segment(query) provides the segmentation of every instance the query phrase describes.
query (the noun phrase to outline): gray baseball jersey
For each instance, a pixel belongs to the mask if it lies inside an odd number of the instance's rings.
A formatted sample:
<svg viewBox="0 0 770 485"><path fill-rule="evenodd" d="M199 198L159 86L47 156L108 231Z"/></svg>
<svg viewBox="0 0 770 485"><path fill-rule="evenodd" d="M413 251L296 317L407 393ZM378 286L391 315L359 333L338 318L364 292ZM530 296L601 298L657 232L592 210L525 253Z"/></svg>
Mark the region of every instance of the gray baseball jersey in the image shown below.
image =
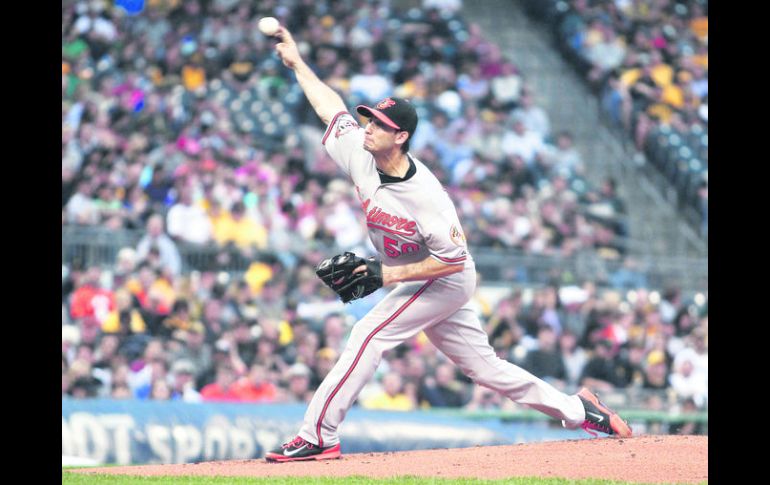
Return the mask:
<svg viewBox="0 0 770 485"><path fill-rule="evenodd" d="M565 394L525 370L497 357L477 316L468 303L476 288L476 273L454 205L439 181L424 164L410 156L410 169L403 179L381 178L372 155L363 148L364 130L349 112L340 112L333 118L323 138L323 143L328 153L355 184L366 219L370 237L384 264L392 266L414 263L430 257L446 264L464 264L464 270L445 277L429 280L397 283L389 294L355 325L338 361L319 387L309 405L299 436L321 447L333 446L339 442L338 427L361 390L373 375L383 354L421 331L468 376L479 384L499 392L516 402L531 407L563 421L566 427L578 427L585 418L583 405L577 396Z"/></svg>

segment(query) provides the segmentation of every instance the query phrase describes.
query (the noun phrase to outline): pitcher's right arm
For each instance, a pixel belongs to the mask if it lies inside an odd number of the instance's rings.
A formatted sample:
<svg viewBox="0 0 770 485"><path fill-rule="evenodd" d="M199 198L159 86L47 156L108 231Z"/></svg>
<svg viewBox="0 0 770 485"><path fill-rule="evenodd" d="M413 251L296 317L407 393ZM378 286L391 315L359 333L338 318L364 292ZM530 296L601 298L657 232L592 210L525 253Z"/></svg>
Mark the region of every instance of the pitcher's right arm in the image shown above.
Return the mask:
<svg viewBox="0 0 770 485"><path fill-rule="evenodd" d="M300 55L296 44L291 33L282 25L279 30L274 36L282 41L276 45L276 50L284 65L293 70L299 84L311 105L324 124L328 125L337 113L348 111L342 99L330 86L321 81L305 62Z"/></svg>

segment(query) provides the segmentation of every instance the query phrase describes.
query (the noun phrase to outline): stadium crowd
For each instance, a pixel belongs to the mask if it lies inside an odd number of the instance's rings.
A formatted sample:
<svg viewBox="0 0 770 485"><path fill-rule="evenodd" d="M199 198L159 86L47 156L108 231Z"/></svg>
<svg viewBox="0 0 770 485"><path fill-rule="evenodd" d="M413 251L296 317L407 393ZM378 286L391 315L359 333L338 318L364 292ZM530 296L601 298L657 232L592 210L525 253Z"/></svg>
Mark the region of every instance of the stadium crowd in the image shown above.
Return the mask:
<svg viewBox="0 0 770 485"><path fill-rule="evenodd" d="M382 298L382 291L345 308L314 274L315 254L310 254L292 270L277 261L259 263L242 278L229 279L227 273L206 272L172 276L127 247L109 272L97 267L70 271L64 280L62 299L62 394L78 398L89 397L280 402L306 401L335 362L356 319ZM591 281L579 285L549 285L538 288L514 288L493 304L480 291L474 301L497 354L568 390L585 384L600 391L651 389L671 392L673 399L692 399L698 408L706 406L708 391L708 314L705 296L686 297L674 288L662 293L642 288L624 292L597 289ZM420 334L386 355L378 372L380 380L363 392L360 403L366 408L413 409L420 407L463 406L473 409L510 408L512 403L483 388L475 387Z"/></svg>
<svg viewBox="0 0 770 485"><path fill-rule="evenodd" d="M433 169L457 203L470 245L518 249L525 254L570 255L585 249L611 259L623 258L624 205L611 178L596 189L585 182L583 162L568 132L554 133L525 76L471 25L465 25L455 12L460 1L424 1L444 8L397 12L388 1L317 2L313 0L245 2L234 0L147 0L140 15L96 1L63 1L62 44L62 225L143 231L137 247L124 247L112 267L85 267L74 260L62 262L62 395L77 398L98 397L198 401L304 402L334 364L353 321L378 300L376 295L344 308L314 275L313 266L328 254L287 250L293 241L326 241L344 250L370 251L355 195L320 145L323 128L271 52L272 41L255 29L260 16L274 15L294 32L316 73L342 93L348 105L376 102L389 93L410 98L419 108L421 119L411 151ZM661 296L642 287L626 293L597 290L591 281L579 287L555 284L536 290L515 291L493 305L480 296L476 303L499 354L568 389L586 382L600 391L621 388L668 389L702 409L707 400L707 313L702 302L684 301L676 290ZM368 408L409 409L428 406L505 407L512 404L471 385L420 335L386 355L377 380L362 392L360 404ZM178 247L182 245L229 248L252 262L242 277L214 270L183 272Z"/></svg>
<svg viewBox="0 0 770 485"><path fill-rule="evenodd" d="M600 250L606 258L622 257L625 208L611 179L600 187L590 187L582 176L585 168L568 132L551 134L547 114L534 103L534 93L522 74L471 26L466 28L457 17L433 10L403 14L390 10L386 2L338 2L331 5L299 0L290 8L276 2L148 2L142 16L128 16L97 2L65 2L63 27L62 180L63 224L141 230L154 213L165 217L170 237L195 245L232 244L244 250L283 246L287 239L330 240L347 249L368 244L357 211L358 203L349 184L334 184L341 176L318 142L323 129L284 68L280 70L271 51L271 40L259 33L254 24L264 14L274 14L295 31L319 75L342 92L349 104L375 102L388 92L410 98L421 110L421 119L411 151L433 169L458 202L470 244L515 249L527 254L555 254L568 256L581 249Z"/></svg>
<svg viewBox="0 0 770 485"><path fill-rule="evenodd" d="M579 69L600 99L602 109L613 123L630 132L637 150L646 152L649 158L679 191L681 201L695 207L701 216L701 233L706 237L708 225L708 0L569 0L527 0L528 8L539 17L549 19L561 49Z"/></svg>

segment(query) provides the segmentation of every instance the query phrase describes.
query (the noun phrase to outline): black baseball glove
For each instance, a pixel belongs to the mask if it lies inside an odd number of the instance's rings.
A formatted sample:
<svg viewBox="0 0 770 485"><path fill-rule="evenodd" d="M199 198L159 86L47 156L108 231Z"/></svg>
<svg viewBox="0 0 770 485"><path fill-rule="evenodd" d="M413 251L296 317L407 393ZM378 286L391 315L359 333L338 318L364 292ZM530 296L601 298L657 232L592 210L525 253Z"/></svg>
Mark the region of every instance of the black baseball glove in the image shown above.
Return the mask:
<svg viewBox="0 0 770 485"><path fill-rule="evenodd" d="M323 261L316 267L316 273L323 282L339 295L344 303L367 296L383 286L381 262L376 260L372 257L367 259L362 258L350 252L346 252ZM353 274L353 270L362 265L366 265L367 269L365 271Z"/></svg>

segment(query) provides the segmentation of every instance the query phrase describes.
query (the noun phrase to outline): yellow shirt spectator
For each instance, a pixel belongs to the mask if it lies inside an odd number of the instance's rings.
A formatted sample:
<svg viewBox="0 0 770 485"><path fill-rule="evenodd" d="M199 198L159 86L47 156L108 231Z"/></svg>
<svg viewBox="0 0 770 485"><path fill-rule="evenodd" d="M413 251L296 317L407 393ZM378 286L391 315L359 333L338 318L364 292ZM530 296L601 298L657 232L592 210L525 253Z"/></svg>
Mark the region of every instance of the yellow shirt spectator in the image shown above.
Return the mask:
<svg viewBox="0 0 770 485"><path fill-rule="evenodd" d="M427 86L424 80L421 77L419 80L413 79L409 79L395 89L397 95L401 97L410 98L408 99L415 98L424 99L428 96Z"/></svg>
<svg viewBox="0 0 770 485"><path fill-rule="evenodd" d="M165 277L160 277L153 282L148 290L148 298L151 300L155 299L162 309L170 309L176 298L176 293L173 287Z"/></svg>
<svg viewBox="0 0 770 485"><path fill-rule="evenodd" d="M255 246L260 249L264 249L267 245L267 241L268 235L266 229L255 221L244 216L240 218L234 218L235 243L238 247L247 248L251 246Z"/></svg>
<svg viewBox="0 0 770 485"><path fill-rule="evenodd" d="M209 216L212 226L212 235L214 239L218 244L223 245L226 243L233 231L233 220L231 214L218 206L209 211Z"/></svg>
<svg viewBox="0 0 770 485"><path fill-rule="evenodd" d="M264 249L267 245L268 234L264 226L260 225L256 221L245 215L245 209L243 203L239 202L233 205L232 214L225 213L212 218L212 223L214 227L214 237L219 244L226 244L231 241L237 246L241 248L247 248L254 246L260 249Z"/></svg>
<svg viewBox="0 0 770 485"><path fill-rule="evenodd" d="M692 19L690 22L690 29L700 40L705 41L708 37L708 17L703 16Z"/></svg>
<svg viewBox="0 0 770 485"><path fill-rule="evenodd" d="M651 68L651 76L657 85L663 87L670 85L672 82L674 74L674 71L672 67L664 63L659 63Z"/></svg>
<svg viewBox="0 0 770 485"><path fill-rule="evenodd" d="M631 86L638 80L642 73L642 70L639 68L631 68L633 69L628 69L623 72L620 77L619 80L624 86L629 87Z"/></svg>
<svg viewBox="0 0 770 485"><path fill-rule="evenodd" d="M253 294L257 295L261 294L262 289L265 283L271 279L273 275L272 267L262 262L256 261L251 263L248 269L244 275L244 279L249 286Z"/></svg>
<svg viewBox="0 0 770 485"><path fill-rule="evenodd" d="M206 80L205 70L201 66L185 65L182 70L182 75L184 86L189 90L193 92L205 84Z"/></svg>
<svg viewBox="0 0 770 485"><path fill-rule="evenodd" d="M652 117L657 119L661 122L666 124L670 123L671 118L673 114L671 107L663 103L656 103L647 108L647 113Z"/></svg>
<svg viewBox="0 0 770 485"><path fill-rule="evenodd" d="M107 333L119 333L121 328L118 310L115 310L108 315L102 324L102 332ZM130 319L129 326L131 333L146 333L146 324L141 315L140 312L134 309L130 311Z"/></svg>
<svg viewBox="0 0 770 485"><path fill-rule="evenodd" d="M279 338L278 342L280 346L285 346L289 344L294 340L294 336L293 331L289 322L283 319L279 324Z"/></svg>
<svg viewBox="0 0 770 485"><path fill-rule="evenodd" d="M678 85L672 84L664 87L662 93L661 100L665 103L676 108L682 108L684 105L684 95L682 90Z"/></svg>
<svg viewBox="0 0 770 485"><path fill-rule="evenodd" d="M235 242L235 234L236 232L235 223L232 217L226 217L219 221L217 228L216 239L222 246L230 242Z"/></svg>
<svg viewBox="0 0 770 485"><path fill-rule="evenodd" d="M115 297L116 309L110 312L102 323L102 331L105 333L117 333L121 332L120 312L129 311L130 315L129 328L131 333L142 333L146 332L146 324L138 310L131 308L133 298L131 292L124 288L116 290Z"/></svg>
<svg viewBox="0 0 770 485"><path fill-rule="evenodd" d="M692 56L692 61L698 65L699 65L705 69L708 70L708 53L706 52L704 53L699 53L695 55Z"/></svg>
<svg viewBox="0 0 770 485"><path fill-rule="evenodd" d="M404 394L398 394L394 396L391 396L383 392L366 400L362 405L365 409L374 410L407 411L412 411L415 407L411 399Z"/></svg>
<svg viewBox="0 0 770 485"><path fill-rule="evenodd" d="M381 392L363 401L362 406L367 409L374 410L409 411L414 410L416 407L414 400L402 392L402 383L401 376L393 372L389 372L383 378L382 382L384 390Z"/></svg>

